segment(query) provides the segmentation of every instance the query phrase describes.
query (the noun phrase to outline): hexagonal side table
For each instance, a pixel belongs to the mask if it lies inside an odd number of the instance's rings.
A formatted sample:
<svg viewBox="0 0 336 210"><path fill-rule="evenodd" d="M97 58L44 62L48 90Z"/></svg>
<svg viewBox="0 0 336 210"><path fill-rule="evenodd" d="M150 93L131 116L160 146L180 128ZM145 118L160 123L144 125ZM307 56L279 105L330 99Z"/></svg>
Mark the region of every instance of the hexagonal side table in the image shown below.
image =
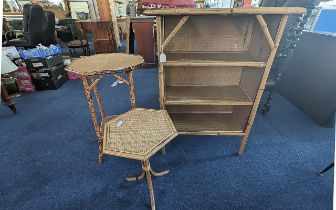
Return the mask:
<svg viewBox="0 0 336 210"><path fill-rule="evenodd" d="M108 54L98 54L90 56L84 57L74 60L71 64L66 67L66 70L70 72L81 74L84 88L89 106L91 117L93 122L97 137L98 147L98 156L99 164L102 164L103 158L103 141L102 143L103 135L103 127L105 122L108 121L111 116L106 117L103 109L100 96L98 92L97 86L99 82L104 76L105 74L109 74L119 80L122 81L129 86L130 91L130 95L131 109L135 108L135 95L134 91L133 70L144 62L143 58L141 56L119 53L112 53ZM94 108L93 99L91 93L92 89L96 99L101 117L101 122L98 122L97 115ZM124 79L119 73L127 73L129 79Z"/></svg>
<svg viewBox="0 0 336 210"><path fill-rule="evenodd" d="M145 174L146 176L148 184L152 209L155 209L155 204L154 193L152 184L151 175L160 176L167 174L170 171L166 171L159 173L153 171L150 166L149 158L161 149L175 137L177 136L177 132L166 110L162 110L142 109L136 108L106 122L104 128L103 149L103 153L106 154L130 159L141 160L143 172L140 176L127 178L128 181L137 181L144 178Z"/></svg>

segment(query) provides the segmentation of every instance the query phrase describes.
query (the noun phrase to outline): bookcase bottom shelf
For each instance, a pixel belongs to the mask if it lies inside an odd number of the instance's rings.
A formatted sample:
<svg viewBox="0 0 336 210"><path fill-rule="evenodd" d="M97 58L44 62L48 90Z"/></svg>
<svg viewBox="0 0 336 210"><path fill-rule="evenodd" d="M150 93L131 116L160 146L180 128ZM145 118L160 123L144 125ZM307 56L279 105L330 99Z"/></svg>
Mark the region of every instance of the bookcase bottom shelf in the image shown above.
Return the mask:
<svg viewBox="0 0 336 210"><path fill-rule="evenodd" d="M236 119L233 113L170 113L170 116L179 134L202 135L226 135L243 136L244 132L238 121Z"/></svg>

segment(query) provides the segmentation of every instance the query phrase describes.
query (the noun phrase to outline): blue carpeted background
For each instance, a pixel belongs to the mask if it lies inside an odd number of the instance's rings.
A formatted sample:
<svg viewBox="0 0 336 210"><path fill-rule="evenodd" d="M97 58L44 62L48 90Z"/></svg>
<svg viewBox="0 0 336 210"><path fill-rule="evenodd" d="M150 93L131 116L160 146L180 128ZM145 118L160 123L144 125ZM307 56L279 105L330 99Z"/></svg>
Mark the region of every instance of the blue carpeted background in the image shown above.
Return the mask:
<svg viewBox="0 0 336 210"><path fill-rule="evenodd" d="M156 154L151 160L153 169L157 171L169 169L170 173L164 177L154 178L153 182L157 209L268 209L288 209L323 210L332 209L333 171L328 172L322 177L316 176L317 172L333 161L334 145L334 129L320 127L290 103L277 94L273 102L273 109L266 117L258 114L243 156L235 156L242 139L234 137L193 136L179 136L168 145L166 155ZM58 90L47 90L24 94L15 100L18 112L15 116L10 110L2 104L0 110L0 209L150 209L150 204L148 190L146 181L128 182L124 178L141 172L140 162L113 157L104 156L104 165L97 165L97 142L82 85L80 80L70 80ZM157 69L137 70L135 75L136 99L138 107L151 108L159 108ZM120 84L116 87L110 87L114 79L107 77L98 85L107 114L119 114L130 109L128 87L124 84Z"/></svg>

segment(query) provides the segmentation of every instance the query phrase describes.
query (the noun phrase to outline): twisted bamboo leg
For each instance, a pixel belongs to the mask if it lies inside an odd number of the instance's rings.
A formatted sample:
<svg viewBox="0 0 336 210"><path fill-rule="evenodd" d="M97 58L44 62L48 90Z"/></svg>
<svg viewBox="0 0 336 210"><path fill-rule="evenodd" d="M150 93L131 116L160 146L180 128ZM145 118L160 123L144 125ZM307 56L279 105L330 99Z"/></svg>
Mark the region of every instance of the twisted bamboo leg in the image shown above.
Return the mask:
<svg viewBox="0 0 336 210"><path fill-rule="evenodd" d="M127 72L129 81L130 95L131 109L134 109L136 106L135 97L134 82L133 73L133 69L127 69L129 70Z"/></svg>
<svg viewBox="0 0 336 210"><path fill-rule="evenodd" d="M94 105L93 102L89 85L86 75L85 77L83 74L82 78L83 84L87 99L91 115L91 117L93 122L97 137L98 147L98 160L99 164L102 164L103 162L103 148L102 137L96 114L94 109Z"/></svg>

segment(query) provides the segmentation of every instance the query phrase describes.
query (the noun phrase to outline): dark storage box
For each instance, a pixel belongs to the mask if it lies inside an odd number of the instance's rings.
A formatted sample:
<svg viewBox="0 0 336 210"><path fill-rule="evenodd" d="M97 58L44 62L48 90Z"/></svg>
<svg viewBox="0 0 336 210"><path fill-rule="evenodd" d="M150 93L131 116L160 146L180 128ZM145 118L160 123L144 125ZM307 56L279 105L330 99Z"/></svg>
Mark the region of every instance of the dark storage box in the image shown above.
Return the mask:
<svg viewBox="0 0 336 210"><path fill-rule="evenodd" d="M1 80L5 87L9 95L13 95L19 93L19 88L17 84L16 79L14 77L6 76L4 77L2 77Z"/></svg>
<svg viewBox="0 0 336 210"><path fill-rule="evenodd" d="M39 90L50 89L55 90L61 87L63 83L64 83L68 80L68 76L66 71L64 70L65 66L65 65L61 64L63 65L55 66L53 68L49 68L33 70L31 71L32 73L33 81L37 90Z"/></svg>
<svg viewBox="0 0 336 210"><path fill-rule="evenodd" d="M61 64L63 64L63 57L60 55L56 55L58 56L55 56L47 58L34 58L26 59L24 60L28 69L39 69L48 68L50 69Z"/></svg>

